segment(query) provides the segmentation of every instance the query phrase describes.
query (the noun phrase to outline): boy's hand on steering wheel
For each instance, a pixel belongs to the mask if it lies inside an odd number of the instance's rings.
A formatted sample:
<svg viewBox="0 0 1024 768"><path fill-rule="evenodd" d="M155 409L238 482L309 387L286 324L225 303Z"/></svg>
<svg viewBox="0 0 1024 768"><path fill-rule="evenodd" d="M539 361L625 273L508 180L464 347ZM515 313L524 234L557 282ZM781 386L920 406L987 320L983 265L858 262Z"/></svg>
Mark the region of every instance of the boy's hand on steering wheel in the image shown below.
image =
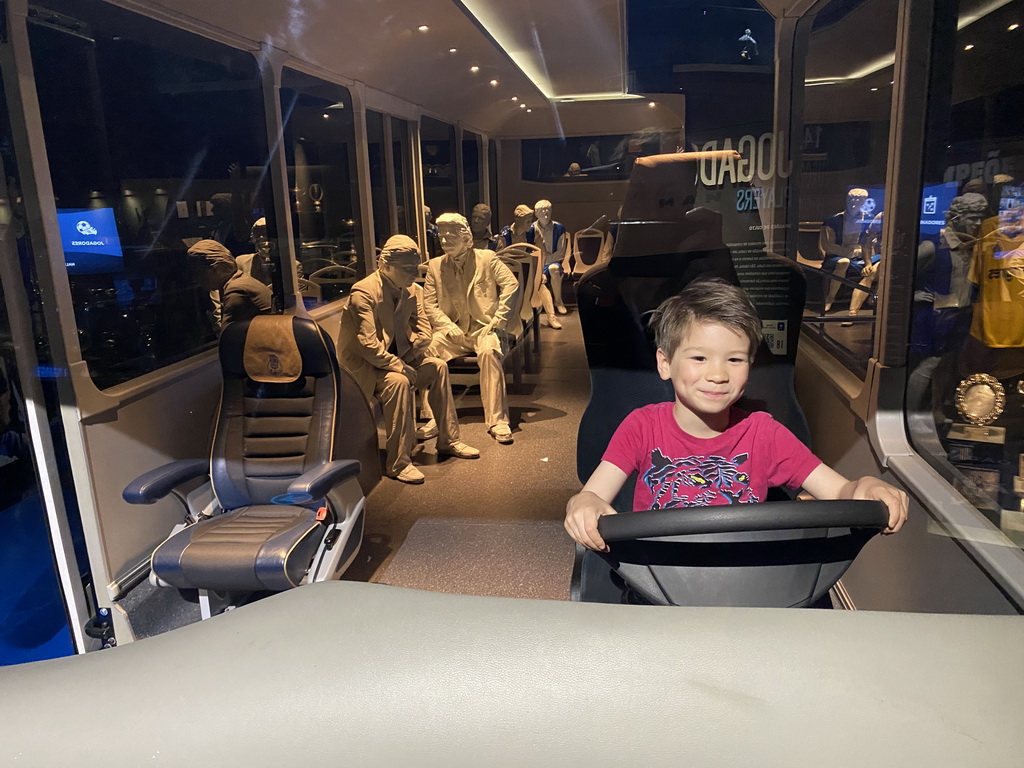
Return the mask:
<svg viewBox="0 0 1024 768"><path fill-rule="evenodd" d="M909 499L906 493L877 478L866 476L857 481L853 497L854 499L881 501L886 505L889 515L888 527L882 531L884 536L899 531L908 519L909 507Z"/></svg>
<svg viewBox="0 0 1024 768"><path fill-rule="evenodd" d="M600 517L610 514L616 514L614 508L594 493L587 491L583 491L571 498L567 504L564 527L574 541L594 551L607 552L609 548L598 531L598 521Z"/></svg>

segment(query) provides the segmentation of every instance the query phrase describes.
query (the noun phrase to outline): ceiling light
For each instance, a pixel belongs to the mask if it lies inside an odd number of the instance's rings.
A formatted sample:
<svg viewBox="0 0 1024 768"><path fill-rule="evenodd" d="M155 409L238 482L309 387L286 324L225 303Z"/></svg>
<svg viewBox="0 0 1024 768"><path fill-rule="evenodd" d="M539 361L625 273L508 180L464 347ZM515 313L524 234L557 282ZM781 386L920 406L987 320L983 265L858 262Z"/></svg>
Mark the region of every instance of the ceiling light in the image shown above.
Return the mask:
<svg viewBox="0 0 1024 768"><path fill-rule="evenodd" d="M425 32L429 30L429 27L426 25L420 25L417 29L421 32Z"/></svg>
<svg viewBox="0 0 1024 768"><path fill-rule="evenodd" d="M974 44L967 44L964 48L965 51L969 51L973 49L975 47Z"/></svg>
<svg viewBox="0 0 1024 768"><path fill-rule="evenodd" d="M513 96L512 98L511 96L511 101L515 102L518 101L518 96Z"/></svg>
<svg viewBox="0 0 1024 768"><path fill-rule="evenodd" d="M877 92L879 89L876 87L874 87L870 89L872 92Z"/></svg>
<svg viewBox="0 0 1024 768"><path fill-rule="evenodd" d="M449 53L452 54L457 53L457 48L453 48L455 47L449 49Z"/></svg>
<svg viewBox="0 0 1024 768"><path fill-rule="evenodd" d="M522 103L518 106L522 109L526 109L527 107L528 106L524 103Z"/></svg>
<svg viewBox="0 0 1024 768"><path fill-rule="evenodd" d="M325 113L324 112L323 117L324 119L328 119L329 118L329 114Z"/></svg>
<svg viewBox="0 0 1024 768"><path fill-rule="evenodd" d="M653 108L656 106L656 103L652 101L648 103L648 107Z"/></svg>
<svg viewBox="0 0 1024 768"><path fill-rule="evenodd" d="M470 67L470 72L475 73L479 72L479 67L480 66L474 65Z"/></svg>
<svg viewBox="0 0 1024 768"><path fill-rule="evenodd" d="M1013 31L1017 29L1020 25L1017 23L1013 23L1008 27L1008 31Z"/></svg>
<svg viewBox="0 0 1024 768"><path fill-rule="evenodd" d="M498 80L494 79L493 79L489 82L490 86L494 87L498 86L499 82Z"/></svg>
<svg viewBox="0 0 1024 768"><path fill-rule="evenodd" d="M528 108L526 111L528 112L526 113L532 113L532 108Z"/></svg>

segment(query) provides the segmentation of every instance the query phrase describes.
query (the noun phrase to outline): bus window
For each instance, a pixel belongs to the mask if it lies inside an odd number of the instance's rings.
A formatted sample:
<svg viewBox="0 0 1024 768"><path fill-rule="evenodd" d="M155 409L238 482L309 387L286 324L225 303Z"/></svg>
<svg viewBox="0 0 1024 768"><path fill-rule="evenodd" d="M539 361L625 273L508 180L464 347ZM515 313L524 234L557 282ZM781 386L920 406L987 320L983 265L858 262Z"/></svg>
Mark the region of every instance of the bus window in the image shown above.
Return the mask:
<svg viewBox="0 0 1024 768"><path fill-rule="evenodd" d="M257 63L252 55L100 2L73 2L42 2L58 11L29 14L29 39L65 262L75 309L81 353L97 386L108 388L187 357L211 346L217 335L216 306L200 276L188 268L187 250L201 240L216 240L236 257L256 253L250 234L257 219L268 218L270 233L275 230L264 182L267 148L263 100Z"/></svg>
<svg viewBox="0 0 1024 768"><path fill-rule="evenodd" d="M387 188L384 115L378 111L366 110L367 148L369 160L371 200L373 211L374 241L376 248L381 248L392 233L390 223Z"/></svg>
<svg viewBox="0 0 1024 768"><path fill-rule="evenodd" d="M811 28L806 58L797 258L807 269L808 299L805 325L842 361L861 377L872 354L875 331L875 303L881 259L881 234L885 203L887 149L892 106L895 39L898 5L884 0L833 0L807 20ZM858 56L847 59L835 53L845 48L851 40L857 40Z"/></svg>
<svg viewBox="0 0 1024 768"><path fill-rule="evenodd" d="M353 106L348 88L285 67L282 72L281 102L293 228L301 291L307 308L313 308L346 294L353 283L365 275L365 262L361 249L360 221L355 160L355 136ZM383 204L382 211L386 221L387 209Z"/></svg>
<svg viewBox="0 0 1024 768"><path fill-rule="evenodd" d="M480 174L481 166L480 156L481 146L481 137L475 133L470 131L464 131L462 143L462 160L463 182L465 198L465 214L467 218L475 205L483 202L483 191Z"/></svg>
<svg viewBox="0 0 1024 768"><path fill-rule="evenodd" d="M938 41L935 60L946 62L946 76L932 85L922 196L909 357L908 414L911 435L917 449L969 501L1018 546L1024 546L1024 90L1015 63L1024 52L1019 24L1024 17L1024 0L1013 0ZM955 20L943 20L950 30Z"/></svg>

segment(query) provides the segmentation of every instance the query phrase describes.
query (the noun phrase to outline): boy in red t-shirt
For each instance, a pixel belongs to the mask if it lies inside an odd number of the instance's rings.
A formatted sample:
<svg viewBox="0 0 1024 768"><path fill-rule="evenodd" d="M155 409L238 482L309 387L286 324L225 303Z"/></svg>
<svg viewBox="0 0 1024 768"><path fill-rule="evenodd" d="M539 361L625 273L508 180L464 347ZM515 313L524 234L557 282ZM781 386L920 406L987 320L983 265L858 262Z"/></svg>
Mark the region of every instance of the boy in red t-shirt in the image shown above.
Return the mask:
<svg viewBox="0 0 1024 768"><path fill-rule="evenodd" d="M862 499L883 501L890 512L886 533L898 532L908 517L908 495L877 478L867 476L851 482L824 464L787 429L765 412L746 413L732 406L744 393L753 356L760 342L760 320L743 290L718 279L693 282L682 293L663 302L653 315L659 376L673 383L676 401L645 406L630 413L617 428L598 466L583 487L567 504L565 528L575 541L595 551L609 551L597 529L598 517L616 512L610 504L633 471L638 472L633 509L652 509L764 501L768 487L803 488L817 499Z"/></svg>

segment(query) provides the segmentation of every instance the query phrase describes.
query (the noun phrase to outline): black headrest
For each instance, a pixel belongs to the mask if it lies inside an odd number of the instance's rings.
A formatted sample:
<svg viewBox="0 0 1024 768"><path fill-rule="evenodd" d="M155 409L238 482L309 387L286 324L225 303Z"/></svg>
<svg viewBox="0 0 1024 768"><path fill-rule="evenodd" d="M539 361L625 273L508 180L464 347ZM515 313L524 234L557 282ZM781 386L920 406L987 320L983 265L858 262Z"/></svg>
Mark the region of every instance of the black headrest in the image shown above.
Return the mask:
<svg viewBox="0 0 1024 768"><path fill-rule="evenodd" d="M322 328L313 321L305 318L291 317L291 327L294 339L300 353L302 364L301 375L318 378L333 374L337 368L334 346L330 338ZM251 320L230 323L223 331L220 338L219 350L221 366L224 376L243 377L247 376L243 360L246 340Z"/></svg>

